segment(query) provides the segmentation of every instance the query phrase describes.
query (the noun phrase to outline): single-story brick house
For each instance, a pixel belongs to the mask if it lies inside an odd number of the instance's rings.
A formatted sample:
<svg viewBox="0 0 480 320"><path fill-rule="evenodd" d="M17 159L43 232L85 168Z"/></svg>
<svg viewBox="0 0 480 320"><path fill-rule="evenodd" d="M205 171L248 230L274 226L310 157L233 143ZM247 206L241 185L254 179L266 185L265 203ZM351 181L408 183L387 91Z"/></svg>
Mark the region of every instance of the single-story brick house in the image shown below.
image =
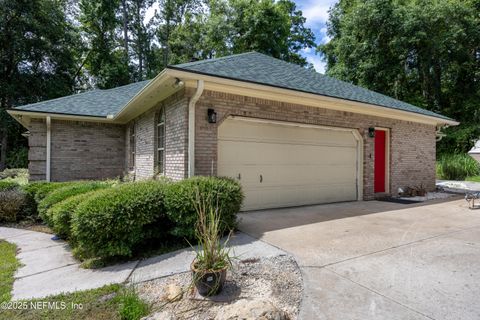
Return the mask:
<svg viewBox="0 0 480 320"><path fill-rule="evenodd" d="M29 171L32 180L61 181L79 179L101 179L121 176L129 173L137 179L146 179L160 174L176 180L195 175L215 175L232 177L240 181L246 194L244 209L254 209L368 199L381 195L396 194L399 187L424 185L428 190L435 189L435 151L436 135L442 126L459 124L444 116L262 54L253 52L214 59L169 66L153 79L108 90L96 90L14 108L8 112L29 130Z"/></svg>

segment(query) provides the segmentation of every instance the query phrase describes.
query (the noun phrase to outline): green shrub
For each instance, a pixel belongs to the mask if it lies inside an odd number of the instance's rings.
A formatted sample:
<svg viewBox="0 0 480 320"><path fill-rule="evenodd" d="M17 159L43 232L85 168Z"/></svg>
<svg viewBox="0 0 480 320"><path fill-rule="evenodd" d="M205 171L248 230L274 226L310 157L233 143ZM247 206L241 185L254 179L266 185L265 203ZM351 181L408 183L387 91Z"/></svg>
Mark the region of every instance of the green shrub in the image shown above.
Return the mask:
<svg viewBox="0 0 480 320"><path fill-rule="evenodd" d="M94 190L106 188L110 186L110 184L103 182L76 182L53 190L46 195L38 204L38 212L41 219L45 222L51 227L53 227L53 223L52 218L48 213L50 208L54 205L70 197L92 191Z"/></svg>
<svg viewBox="0 0 480 320"><path fill-rule="evenodd" d="M466 177L480 175L480 164L474 159L467 154L452 154L450 155L444 155L439 158L436 165L437 177L441 179L452 180L465 180Z"/></svg>
<svg viewBox="0 0 480 320"><path fill-rule="evenodd" d="M122 320L138 320L147 315L150 310L150 306L146 303L140 299L137 293L133 287L125 287L119 294L116 298L120 304L119 311L120 316Z"/></svg>
<svg viewBox="0 0 480 320"><path fill-rule="evenodd" d="M49 209L47 214L50 218L52 224L52 228L55 233L62 238L67 239L71 239L71 220L73 213L76 209L78 205L95 194L95 191L96 190L72 196L54 205Z"/></svg>
<svg viewBox="0 0 480 320"><path fill-rule="evenodd" d="M72 217L72 235L75 240L76 252L84 258L98 257L105 258L119 256L130 257L141 244L150 239L163 236L168 228L168 222L165 218L163 202L165 183L151 181L144 182L125 183L113 188L95 191L94 195L79 204Z"/></svg>
<svg viewBox="0 0 480 320"><path fill-rule="evenodd" d="M0 221L9 222L16 222L22 214L26 201L26 196L21 190L17 189L12 189L8 190L0 191Z"/></svg>
<svg viewBox="0 0 480 320"><path fill-rule="evenodd" d="M15 168L13 169L5 169L5 170L0 172L0 180L3 179L10 178L14 179L15 178L23 178L28 177L28 169L19 168Z"/></svg>
<svg viewBox="0 0 480 320"><path fill-rule="evenodd" d="M174 223L174 227L172 231L173 235L186 238L192 240L195 238L195 228L197 220L197 215L194 204L196 192L199 191L201 197L211 199L210 207L218 207L222 226L222 232L236 228L236 215L240 209L244 196L240 184L232 179L228 178L206 177L194 177L177 182L169 184L165 194L165 207L166 213L170 220Z"/></svg>
<svg viewBox="0 0 480 320"><path fill-rule="evenodd" d="M4 191L8 190L17 189L19 186L19 184L13 181L9 180L0 180L0 191Z"/></svg>

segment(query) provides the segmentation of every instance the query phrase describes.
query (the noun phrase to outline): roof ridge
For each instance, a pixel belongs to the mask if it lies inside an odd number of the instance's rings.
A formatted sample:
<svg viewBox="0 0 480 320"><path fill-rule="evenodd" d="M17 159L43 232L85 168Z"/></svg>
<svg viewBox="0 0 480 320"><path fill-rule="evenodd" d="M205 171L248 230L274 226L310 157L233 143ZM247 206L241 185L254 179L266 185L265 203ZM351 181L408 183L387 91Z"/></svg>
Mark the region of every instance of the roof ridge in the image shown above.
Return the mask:
<svg viewBox="0 0 480 320"><path fill-rule="evenodd" d="M167 68L170 67L187 67L192 66L217 62L223 60L227 60L235 58L241 56L253 54L258 54L265 55L255 51L250 51L248 52L247 52L223 56L216 58L214 58L203 60L189 62L178 64L172 65L168 65Z"/></svg>

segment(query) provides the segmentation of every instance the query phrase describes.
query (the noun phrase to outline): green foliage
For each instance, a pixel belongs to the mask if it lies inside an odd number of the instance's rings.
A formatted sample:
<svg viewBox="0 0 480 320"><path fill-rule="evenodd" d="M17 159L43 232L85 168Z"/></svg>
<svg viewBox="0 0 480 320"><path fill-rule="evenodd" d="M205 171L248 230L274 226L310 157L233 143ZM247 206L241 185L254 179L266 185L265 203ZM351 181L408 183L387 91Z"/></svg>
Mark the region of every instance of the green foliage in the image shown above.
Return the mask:
<svg viewBox="0 0 480 320"><path fill-rule="evenodd" d="M165 207L167 215L174 224L172 234L179 237L184 237L190 240L195 239L195 228L198 218L194 203L197 189L201 197L209 200L208 206L214 208L218 206L218 212L221 218L221 222L222 232L234 229L236 226L236 214L240 209L243 199L243 195L240 184L232 179L227 178L205 177L194 177L170 184L166 189L165 200Z"/></svg>
<svg viewBox="0 0 480 320"><path fill-rule="evenodd" d="M14 181L8 180L0 180L0 192L3 191L9 190L16 189L19 187L19 184Z"/></svg>
<svg viewBox="0 0 480 320"><path fill-rule="evenodd" d="M202 273L214 270L221 270L231 266L231 263L229 251L226 247L226 243L223 243L221 239L224 229L222 225L222 218L217 207L211 206L214 202L211 198L214 194L205 194L201 195L198 189L196 195L192 203L196 211L197 216L197 220L195 228L195 233L200 247L196 254L194 268Z"/></svg>
<svg viewBox="0 0 480 320"><path fill-rule="evenodd" d="M437 161L437 177L441 179L452 180L465 180L467 177L480 175L480 164L474 159L467 154L452 154L450 155L444 155L440 157Z"/></svg>
<svg viewBox="0 0 480 320"><path fill-rule="evenodd" d="M21 190L12 188L14 189L9 189L0 191L0 222L16 222L23 212L26 202L26 196Z"/></svg>
<svg viewBox="0 0 480 320"><path fill-rule="evenodd" d="M72 218L72 233L78 247L77 251L83 258L96 257L108 258L118 256L130 257L141 244L148 240L165 236L165 230L168 230L168 223L164 216L163 200L164 196L165 184L152 181L146 182L125 183L113 188L96 191L92 196L80 204L76 209Z"/></svg>
<svg viewBox="0 0 480 320"><path fill-rule="evenodd" d="M73 196L69 197L62 201L54 205L49 209L47 214L51 222L53 231L59 236L64 239L71 239L71 220L73 213L76 209L78 205L93 195L95 191L83 193Z"/></svg>
<svg viewBox="0 0 480 320"><path fill-rule="evenodd" d="M479 176L474 176L468 177L464 180L469 181L476 182L480 182L480 174Z"/></svg>
<svg viewBox="0 0 480 320"><path fill-rule="evenodd" d="M28 166L28 148L23 146L15 149L10 149L8 150L8 154L6 156L6 163L7 167L12 168L27 168Z"/></svg>
<svg viewBox="0 0 480 320"><path fill-rule="evenodd" d="M2 257L0 260L0 303L6 302L11 300L11 292L13 285L15 272L20 265L19 261L16 257L17 248L16 245L0 240L0 257ZM2 309L2 314L4 311Z"/></svg>
<svg viewBox="0 0 480 320"><path fill-rule="evenodd" d="M97 86L101 88L111 88L130 83L128 64L125 53L120 50L116 37L116 32L120 26L120 21L116 15L120 1L100 0L81 0L79 4L80 10L80 27L87 39L88 53L85 60L85 68L95 77Z"/></svg>
<svg viewBox="0 0 480 320"><path fill-rule="evenodd" d="M480 43L480 17L478 13L478 1L416 1L412 0L402 1L373 0L369 1L341 0L331 10L328 25L328 34L331 38L330 42L318 48L327 61L327 74L408 102L423 108L444 114L461 122L462 126L447 130L449 135L439 143L439 153L465 152L472 143L470 139L480 137L478 126L480 122L480 68L478 57L478 43Z"/></svg>
<svg viewBox="0 0 480 320"><path fill-rule="evenodd" d="M122 320L138 320L145 316L149 314L150 308L148 304L141 300L136 292L134 287L130 286L122 289L119 294L115 299L119 302L119 313Z"/></svg>
<svg viewBox="0 0 480 320"><path fill-rule="evenodd" d="M446 135L437 145L437 155L450 154L457 154L466 153L471 150L477 140L480 139L480 123L461 123L459 126L447 128L444 132Z"/></svg>
<svg viewBox="0 0 480 320"><path fill-rule="evenodd" d="M53 222L52 217L49 213L49 209L54 205L70 197L81 194L89 192L94 190L106 188L110 186L108 183L102 182L89 182L78 182L61 187L53 190L45 196L42 200L38 202L38 212L40 217L48 226L53 227Z"/></svg>
<svg viewBox="0 0 480 320"><path fill-rule="evenodd" d="M303 66L307 65L306 59L299 54L302 49L315 47L313 32L305 26L306 19L293 1L287 0L276 1L270 0L214 0L208 2L208 9L204 10L198 1L187 0L175 1L164 0L157 21L158 25L157 30L158 39L162 46L163 65L170 63L179 63L189 61L193 58L204 59L251 51L256 51Z"/></svg>
<svg viewBox="0 0 480 320"><path fill-rule="evenodd" d="M2 1L0 8L0 38L2 42L0 49L0 63L2 67L0 73L0 142L2 146L0 161L0 168L26 165L25 149L27 145L27 139L19 135L26 130L5 111L9 107L71 94L79 80L78 59L81 54L79 46L81 38L71 19L67 18L67 1L45 0L32 0L30 1Z"/></svg>
<svg viewBox="0 0 480 320"><path fill-rule="evenodd" d="M27 179L28 179L28 169L16 168L12 169L4 169L6 170L0 172L0 180L3 179L19 179L23 181Z"/></svg>

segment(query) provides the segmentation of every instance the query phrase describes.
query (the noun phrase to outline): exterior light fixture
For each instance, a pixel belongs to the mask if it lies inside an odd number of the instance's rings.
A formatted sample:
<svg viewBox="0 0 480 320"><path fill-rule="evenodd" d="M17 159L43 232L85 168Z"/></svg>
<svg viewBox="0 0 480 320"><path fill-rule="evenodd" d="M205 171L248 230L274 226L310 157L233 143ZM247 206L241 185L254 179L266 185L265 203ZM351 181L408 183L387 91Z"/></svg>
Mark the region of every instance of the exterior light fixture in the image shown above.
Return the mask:
<svg viewBox="0 0 480 320"><path fill-rule="evenodd" d="M217 121L217 115L215 111L213 110L215 109L209 109L207 110L208 118L208 122L211 123L216 123Z"/></svg>
<svg viewBox="0 0 480 320"><path fill-rule="evenodd" d="M175 88L178 88L184 85L184 82L178 78L176 78L174 85Z"/></svg>
<svg viewBox="0 0 480 320"><path fill-rule="evenodd" d="M375 136L375 128L373 127L369 127L368 130L368 135L370 138L374 138Z"/></svg>

